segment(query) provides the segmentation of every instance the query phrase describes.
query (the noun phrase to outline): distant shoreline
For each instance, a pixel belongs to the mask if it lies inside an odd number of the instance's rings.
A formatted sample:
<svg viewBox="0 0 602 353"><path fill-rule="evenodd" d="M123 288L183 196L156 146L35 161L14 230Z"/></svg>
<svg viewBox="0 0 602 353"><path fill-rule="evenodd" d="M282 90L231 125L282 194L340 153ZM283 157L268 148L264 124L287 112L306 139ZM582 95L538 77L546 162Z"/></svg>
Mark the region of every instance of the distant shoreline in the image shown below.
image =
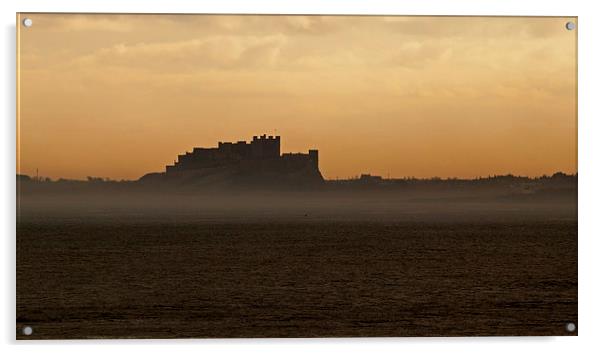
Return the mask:
<svg viewBox="0 0 602 353"><path fill-rule="evenodd" d="M394 177L392 178L369 174L364 174L354 177L346 178L324 179L324 183L349 183L361 181L368 181L372 182L379 181L385 183L429 182L477 182L503 180L530 181L534 181L557 178L572 178L577 179L578 173L572 174L559 171L549 175L545 174L540 176L531 177L527 176L508 174L497 174L470 178L454 177L440 177L436 176L430 177L416 177L412 176L402 177ZM31 176L26 174L16 174L16 180L26 182L69 182L78 183L87 182L98 183L102 182L113 183L132 183L140 181L143 178L135 179L122 179L118 180L105 177L98 177L90 176L85 179L56 178Z"/></svg>

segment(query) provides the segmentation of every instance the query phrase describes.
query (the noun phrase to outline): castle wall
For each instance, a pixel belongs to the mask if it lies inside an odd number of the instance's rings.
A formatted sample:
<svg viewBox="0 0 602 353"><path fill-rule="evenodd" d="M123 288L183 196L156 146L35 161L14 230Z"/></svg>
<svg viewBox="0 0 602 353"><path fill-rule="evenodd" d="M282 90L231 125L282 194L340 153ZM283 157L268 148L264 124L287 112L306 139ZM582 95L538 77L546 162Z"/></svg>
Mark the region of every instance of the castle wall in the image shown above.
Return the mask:
<svg viewBox="0 0 602 353"><path fill-rule="evenodd" d="M217 148L195 148L190 152L180 155L174 165L166 166L166 173L170 175L179 175L190 172L197 172L211 168L230 167L237 169L242 174L271 174L280 175L300 173L312 174L321 177L318 167L318 150L309 150L309 153L290 153L280 154L280 136L254 136L252 142L239 141L235 143L229 142L219 142Z"/></svg>

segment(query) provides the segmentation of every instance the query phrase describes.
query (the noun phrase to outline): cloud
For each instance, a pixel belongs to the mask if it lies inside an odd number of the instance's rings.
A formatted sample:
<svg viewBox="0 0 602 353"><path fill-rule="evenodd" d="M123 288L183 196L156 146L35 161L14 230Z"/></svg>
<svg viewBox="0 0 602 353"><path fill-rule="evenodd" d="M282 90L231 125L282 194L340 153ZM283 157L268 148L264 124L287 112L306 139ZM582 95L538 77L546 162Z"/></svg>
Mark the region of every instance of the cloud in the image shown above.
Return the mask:
<svg viewBox="0 0 602 353"><path fill-rule="evenodd" d="M51 16L44 16L34 15L36 26L52 32L118 32L125 33L130 32L136 29L137 21L133 18L126 15L110 15L80 14L70 14L68 15L59 14Z"/></svg>
<svg viewBox="0 0 602 353"><path fill-rule="evenodd" d="M264 15L260 16L248 15L198 15L194 16L186 16L184 21L178 16L170 16L169 20L176 22L183 23L187 26L192 27L198 26L206 30L210 30L214 33L240 34L241 33L260 35L279 33L284 33L294 35L318 35L323 36L337 31L344 28L345 17L334 17L314 15L309 16L303 15L296 16L292 15L283 16L277 15Z"/></svg>
<svg viewBox="0 0 602 353"><path fill-rule="evenodd" d="M281 47L286 44L286 37L279 34L261 37L251 36L216 36L182 41L162 42L119 43L110 47L98 49L93 53L76 58L73 63L79 67L94 65L109 67L116 66L122 67L141 68L156 72L169 72L185 70L205 69L220 69L224 70L260 68L274 65L277 61Z"/></svg>
<svg viewBox="0 0 602 353"><path fill-rule="evenodd" d="M490 39L505 38L521 36L537 38L561 36L565 34L564 25L569 18L527 17L522 16L510 17L448 16L435 17L410 17L403 16L399 17L382 17L381 27L400 34L414 37L443 39L448 38L486 38Z"/></svg>
<svg viewBox="0 0 602 353"><path fill-rule="evenodd" d="M409 42L405 42L399 46L391 56L391 60L392 64L416 69L425 67L430 63L443 57L445 54L451 51L444 45L437 45L428 42L410 41Z"/></svg>

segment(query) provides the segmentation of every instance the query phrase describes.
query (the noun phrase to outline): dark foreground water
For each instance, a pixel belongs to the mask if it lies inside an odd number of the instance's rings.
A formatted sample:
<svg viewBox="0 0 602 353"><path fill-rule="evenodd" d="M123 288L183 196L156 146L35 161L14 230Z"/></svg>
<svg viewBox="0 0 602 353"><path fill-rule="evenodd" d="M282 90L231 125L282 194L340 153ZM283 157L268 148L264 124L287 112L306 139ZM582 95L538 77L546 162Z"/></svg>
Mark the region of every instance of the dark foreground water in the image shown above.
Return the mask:
<svg viewBox="0 0 602 353"><path fill-rule="evenodd" d="M414 336L497 335L566 335L565 326L568 322L577 322L577 221L516 222L508 223L385 223L342 222L186 223L130 223L33 222L21 221L17 230L17 338L125 338L229 337ZM34 329L33 336L23 336L19 330L27 324Z"/></svg>

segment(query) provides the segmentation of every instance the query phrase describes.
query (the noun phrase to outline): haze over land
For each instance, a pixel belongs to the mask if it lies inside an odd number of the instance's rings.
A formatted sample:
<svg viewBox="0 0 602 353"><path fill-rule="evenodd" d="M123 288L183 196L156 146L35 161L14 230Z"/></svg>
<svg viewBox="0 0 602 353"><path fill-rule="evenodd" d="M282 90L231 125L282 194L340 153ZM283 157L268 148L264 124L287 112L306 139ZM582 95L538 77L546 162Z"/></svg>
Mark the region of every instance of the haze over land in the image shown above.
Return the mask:
<svg viewBox="0 0 602 353"><path fill-rule="evenodd" d="M455 177L466 178L509 173L534 177L559 171L576 174L576 32L563 29L567 18L530 18L253 16L51 15L35 14L33 28L19 28L19 99L18 172L54 178L84 179L90 175L119 179L136 179L148 172L162 171L176 156L197 146L216 146L217 140L234 141L263 133L285 135L282 152L303 151L313 148L320 150L320 170L326 179L347 178L364 173L393 177Z"/></svg>

